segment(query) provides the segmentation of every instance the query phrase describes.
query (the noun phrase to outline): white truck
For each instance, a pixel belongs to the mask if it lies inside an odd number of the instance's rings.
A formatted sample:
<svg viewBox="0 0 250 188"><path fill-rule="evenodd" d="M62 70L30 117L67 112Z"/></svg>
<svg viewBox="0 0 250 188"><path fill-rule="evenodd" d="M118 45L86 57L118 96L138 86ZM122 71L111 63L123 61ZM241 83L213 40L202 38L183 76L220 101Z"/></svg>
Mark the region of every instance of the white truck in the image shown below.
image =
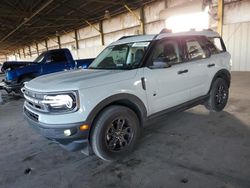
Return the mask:
<svg viewBox="0 0 250 188"><path fill-rule="evenodd" d="M95 153L99 157L108 161L115 160L133 150L140 134L140 130L149 119L164 115L168 112L192 107L199 104L204 104L206 108L212 111L222 111L228 100L230 81L230 57L220 36L216 32L209 30L178 33L172 33L164 29L159 35L149 35L124 37L109 45L92 63L87 70L75 70L42 76L27 82L22 90L25 98L24 107L24 114L29 124L45 137L58 143L64 148L71 151L81 150L85 154Z"/></svg>

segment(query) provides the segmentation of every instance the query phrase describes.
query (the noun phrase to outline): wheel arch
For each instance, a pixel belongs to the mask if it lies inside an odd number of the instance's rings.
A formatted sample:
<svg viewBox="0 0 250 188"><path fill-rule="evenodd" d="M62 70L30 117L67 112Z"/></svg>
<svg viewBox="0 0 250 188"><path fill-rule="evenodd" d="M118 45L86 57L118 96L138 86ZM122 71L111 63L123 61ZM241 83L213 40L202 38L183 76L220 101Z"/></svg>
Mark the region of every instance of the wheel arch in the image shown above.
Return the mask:
<svg viewBox="0 0 250 188"><path fill-rule="evenodd" d="M222 69L218 71L213 78L212 82L211 83L210 90L208 91L210 91L214 82L217 78L221 78L225 80L228 86L229 87L230 87L231 81L231 76L230 72L226 69Z"/></svg>
<svg viewBox="0 0 250 188"><path fill-rule="evenodd" d="M103 110L109 106L114 105L121 105L129 108L135 112L138 117L140 122L140 126L143 126L147 116L147 111L145 106L141 99L140 100L137 96L130 94L117 94L109 97L98 103L98 104L90 113L87 118L87 122L91 124L93 124L95 121L97 117Z"/></svg>

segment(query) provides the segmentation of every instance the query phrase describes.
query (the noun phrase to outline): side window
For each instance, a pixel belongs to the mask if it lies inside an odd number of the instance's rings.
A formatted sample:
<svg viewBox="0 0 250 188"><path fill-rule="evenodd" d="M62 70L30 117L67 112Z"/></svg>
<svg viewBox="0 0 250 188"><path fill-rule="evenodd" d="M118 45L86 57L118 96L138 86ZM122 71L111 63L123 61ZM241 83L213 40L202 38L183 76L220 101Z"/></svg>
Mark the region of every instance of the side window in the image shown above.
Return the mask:
<svg viewBox="0 0 250 188"><path fill-rule="evenodd" d="M141 61L145 53L148 46L149 46L150 42L135 42L130 48L128 55L127 61L127 65L132 64L133 66L138 65Z"/></svg>
<svg viewBox="0 0 250 188"><path fill-rule="evenodd" d="M176 63L180 63L181 61L180 51L178 42L175 40L167 39L162 41L161 41L157 44L153 53L153 61L157 60L161 61L161 60L166 62L170 62L174 64Z"/></svg>
<svg viewBox="0 0 250 188"><path fill-rule="evenodd" d="M202 48L198 40L194 38L195 39L186 39L186 45L187 53L189 60L193 60L206 58L206 54L204 50Z"/></svg>
<svg viewBox="0 0 250 188"><path fill-rule="evenodd" d="M119 65L122 66L125 64L126 64L127 53L128 51L128 46L124 45L119 47L114 47L116 48L114 52L110 54L110 58L111 56L113 61L118 67Z"/></svg>
<svg viewBox="0 0 250 188"><path fill-rule="evenodd" d="M48 58L50 62L58 62L67 61L67 59L65 53L62 51L58 51L60 52L52 52L49 57L50 58Z"/></svg>
<svg viewBox="0 0 250 188"><path fill-rule="evenodd" d="M220 52L214 44L214 43L209 40L210 39L205 38L203 39L205 47L209 50L211 54L216 54Z"/></svg>
<svg viewBox="0 0 250 188"><path fill-rule="evenodd" d="M225 51L225 50L222 44L221 38L217 37L213 37L215 38L209 38L209 40L213 43L216 48L218 52L222 52Z"/></svg>

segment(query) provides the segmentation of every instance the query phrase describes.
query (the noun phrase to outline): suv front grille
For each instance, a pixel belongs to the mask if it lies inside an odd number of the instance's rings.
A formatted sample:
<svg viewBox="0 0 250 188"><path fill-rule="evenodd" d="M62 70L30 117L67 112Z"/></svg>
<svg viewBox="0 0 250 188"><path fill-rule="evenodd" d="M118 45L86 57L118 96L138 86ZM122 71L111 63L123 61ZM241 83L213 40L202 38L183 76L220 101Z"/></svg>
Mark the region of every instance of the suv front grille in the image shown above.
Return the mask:
<svg viewBox="0 0 250 188"><path fill-rule="evenodd" d="M43 100L43 96L44 96L43 94L39 94L25 89L22 89L22 91L24 95L25 101L25 106L26 104L29 108L42 112L49 112L46 106L40 102Z"/></svg>

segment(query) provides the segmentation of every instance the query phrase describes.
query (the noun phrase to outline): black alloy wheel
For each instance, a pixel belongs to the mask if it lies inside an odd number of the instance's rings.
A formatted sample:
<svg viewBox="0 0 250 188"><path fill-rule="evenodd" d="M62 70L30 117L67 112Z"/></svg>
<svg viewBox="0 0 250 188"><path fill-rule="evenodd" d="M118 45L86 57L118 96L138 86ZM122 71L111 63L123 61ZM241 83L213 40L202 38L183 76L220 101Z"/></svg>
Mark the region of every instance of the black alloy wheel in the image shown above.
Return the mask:
<svg viewBox="0 0 250 188"><path fill-rule="evenodd" d="M133 150L138 140L140 133L140 128L139 121L138 117L134 111L127 107L118 105L112 105L107 107L100 113L95 121L91 130L90 142L93 150L96 155L102 159L108 161L114 161L118 159L127 155Z"/></svg>
<svg viewBox="0 0 250 188"><path fill-rule="evenodd" d="M125 148L130 144L134 134L134 130L133 129L130 125L128 121L125 119L115 119L110 125L107 130L106 133L106 138L105 142L110 151L114 151L114 152L123 150Z"/></svg>
<svg viewBox="0 0 250 188"><path fill-rule="evenodd" d="M205 102L205 106L208 110L218 112L218 111L222 111L226 105L228 100L229 94L229 90L227 82L223 79L221 78L217 78L213 83L213 84L209 93L209 97L207 101Z"/></svg>

